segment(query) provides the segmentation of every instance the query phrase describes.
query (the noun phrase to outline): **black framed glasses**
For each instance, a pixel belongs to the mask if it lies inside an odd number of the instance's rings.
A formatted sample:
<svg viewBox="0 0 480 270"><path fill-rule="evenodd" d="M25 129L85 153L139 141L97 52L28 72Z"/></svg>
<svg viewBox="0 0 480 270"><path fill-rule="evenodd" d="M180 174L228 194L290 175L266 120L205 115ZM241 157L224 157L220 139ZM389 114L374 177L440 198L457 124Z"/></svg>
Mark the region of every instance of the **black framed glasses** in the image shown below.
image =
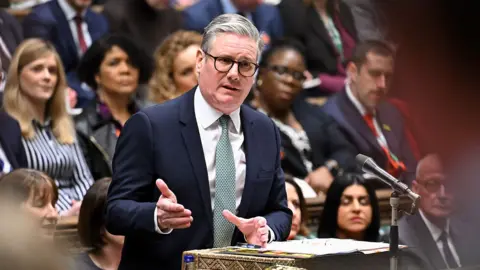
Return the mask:
<svg viewBox="0 0 480 270"><path fill-rule="evenodd" d="M214 66L216 70L220 72L225 73L229 72L235 63L237 64L238 72L241 75L246 77L250 77L254 76L255 73L258 68L257 64L246 60L236 61L228 57L222 57L224 56L217 57L210 54L206 52L204 52L205 54L213 59L214 59Z"/></svg>
<svg viewBox="0 0 480 270"><path fill-rule="evenodd" d="M303 72L297 71L284 66L276 65L270 65L266 67L270 70L271 70L280 75L288 74L290 75L296 80L300 82L302 82L306 80L306 77Z"/></svg>

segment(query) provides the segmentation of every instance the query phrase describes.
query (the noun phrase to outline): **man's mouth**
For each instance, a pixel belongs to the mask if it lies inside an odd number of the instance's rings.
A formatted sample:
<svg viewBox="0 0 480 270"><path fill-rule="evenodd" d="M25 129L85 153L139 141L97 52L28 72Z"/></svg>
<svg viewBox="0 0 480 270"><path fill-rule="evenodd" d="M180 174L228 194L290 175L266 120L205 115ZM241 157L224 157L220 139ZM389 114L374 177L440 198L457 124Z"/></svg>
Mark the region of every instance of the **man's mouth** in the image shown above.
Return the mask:
<svg viewBox="0 0 480 270"><path fill-rule="evenodd" d="M238 91L241 89L237 88L233 87L234 86L224 85L223 87L229 90L234 91Z"/></svg>

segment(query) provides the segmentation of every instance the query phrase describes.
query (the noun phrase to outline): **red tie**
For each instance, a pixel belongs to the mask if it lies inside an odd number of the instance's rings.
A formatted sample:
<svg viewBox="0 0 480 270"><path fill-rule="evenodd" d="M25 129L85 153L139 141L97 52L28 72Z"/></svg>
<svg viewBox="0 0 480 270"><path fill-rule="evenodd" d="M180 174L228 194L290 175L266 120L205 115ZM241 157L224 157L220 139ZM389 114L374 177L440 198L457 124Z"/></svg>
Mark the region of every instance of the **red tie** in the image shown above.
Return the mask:
<svg viewBox="0 0 480 270"><path fill-rule="evenodd" d="M388 161L387 166L387 171L392 175L395 177L399 177L400 173L404 171L405 171L406 168L403 162L399 160L398 159L394 154L390 152L388 148L384 145L379 144L387 157ZM365 114L364 119L376 138L378 139L379 135L379 134L374 124L373 118L373 114Z"/></svg>
<svg viewBox="0 0 480 270"><path fill-rule="evenodd" d="M82 52L83 53L87 50L87 46L83 32L82 27L83 17L79 14L77 14L74 18L74 20L76 24L77 33L78 37L79 45Z"/></svg>

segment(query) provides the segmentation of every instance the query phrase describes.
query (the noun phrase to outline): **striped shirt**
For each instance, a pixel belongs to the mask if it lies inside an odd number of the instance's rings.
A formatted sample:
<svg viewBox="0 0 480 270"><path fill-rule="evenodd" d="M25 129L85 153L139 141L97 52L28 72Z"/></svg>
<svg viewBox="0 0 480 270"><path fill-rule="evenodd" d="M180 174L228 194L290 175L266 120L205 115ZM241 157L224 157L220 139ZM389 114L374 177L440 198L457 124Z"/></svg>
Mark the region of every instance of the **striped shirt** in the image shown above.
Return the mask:
<svg viewBox="0 0 480 270"><path fill-rule="evenodd" d="M51 121L46 121L43 125L34 120L33 123L35 131L35 136L31 139L22 138L22 140L26 153L29 168L38 170L44 172L54 179L59 191L59 197L56 206L57 210L61 213L69 209L72 204L72 200L81 201L88 189L94 182L81 150L78 143L70 144L63 144L58 142L52 131Z"/></svg>

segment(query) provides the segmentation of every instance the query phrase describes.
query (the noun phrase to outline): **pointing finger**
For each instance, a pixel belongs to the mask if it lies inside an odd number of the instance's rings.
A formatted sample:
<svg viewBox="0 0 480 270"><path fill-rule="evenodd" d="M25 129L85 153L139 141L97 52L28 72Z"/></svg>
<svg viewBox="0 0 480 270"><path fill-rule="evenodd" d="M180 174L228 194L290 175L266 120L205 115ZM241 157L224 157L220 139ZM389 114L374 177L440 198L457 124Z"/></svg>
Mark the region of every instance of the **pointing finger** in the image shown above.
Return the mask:
<svg viewBox="0 0 480 270"><path fill-rule="evenodd" d="M159 179L157 179L156 184L157 187L161 193L163 197L171 199L174 199L176 203L176 198L173 192L169 189L167 185L163 180Z"/></svg>
<svg viewBox="0 0 480 270"><path fill-rule="evenodd" d="M225 218L226 219L233 224L238 227L242 224L242 220L244 219L238 217L232 213L228 210L223 210L223 212L222 213Z"/></svg>

